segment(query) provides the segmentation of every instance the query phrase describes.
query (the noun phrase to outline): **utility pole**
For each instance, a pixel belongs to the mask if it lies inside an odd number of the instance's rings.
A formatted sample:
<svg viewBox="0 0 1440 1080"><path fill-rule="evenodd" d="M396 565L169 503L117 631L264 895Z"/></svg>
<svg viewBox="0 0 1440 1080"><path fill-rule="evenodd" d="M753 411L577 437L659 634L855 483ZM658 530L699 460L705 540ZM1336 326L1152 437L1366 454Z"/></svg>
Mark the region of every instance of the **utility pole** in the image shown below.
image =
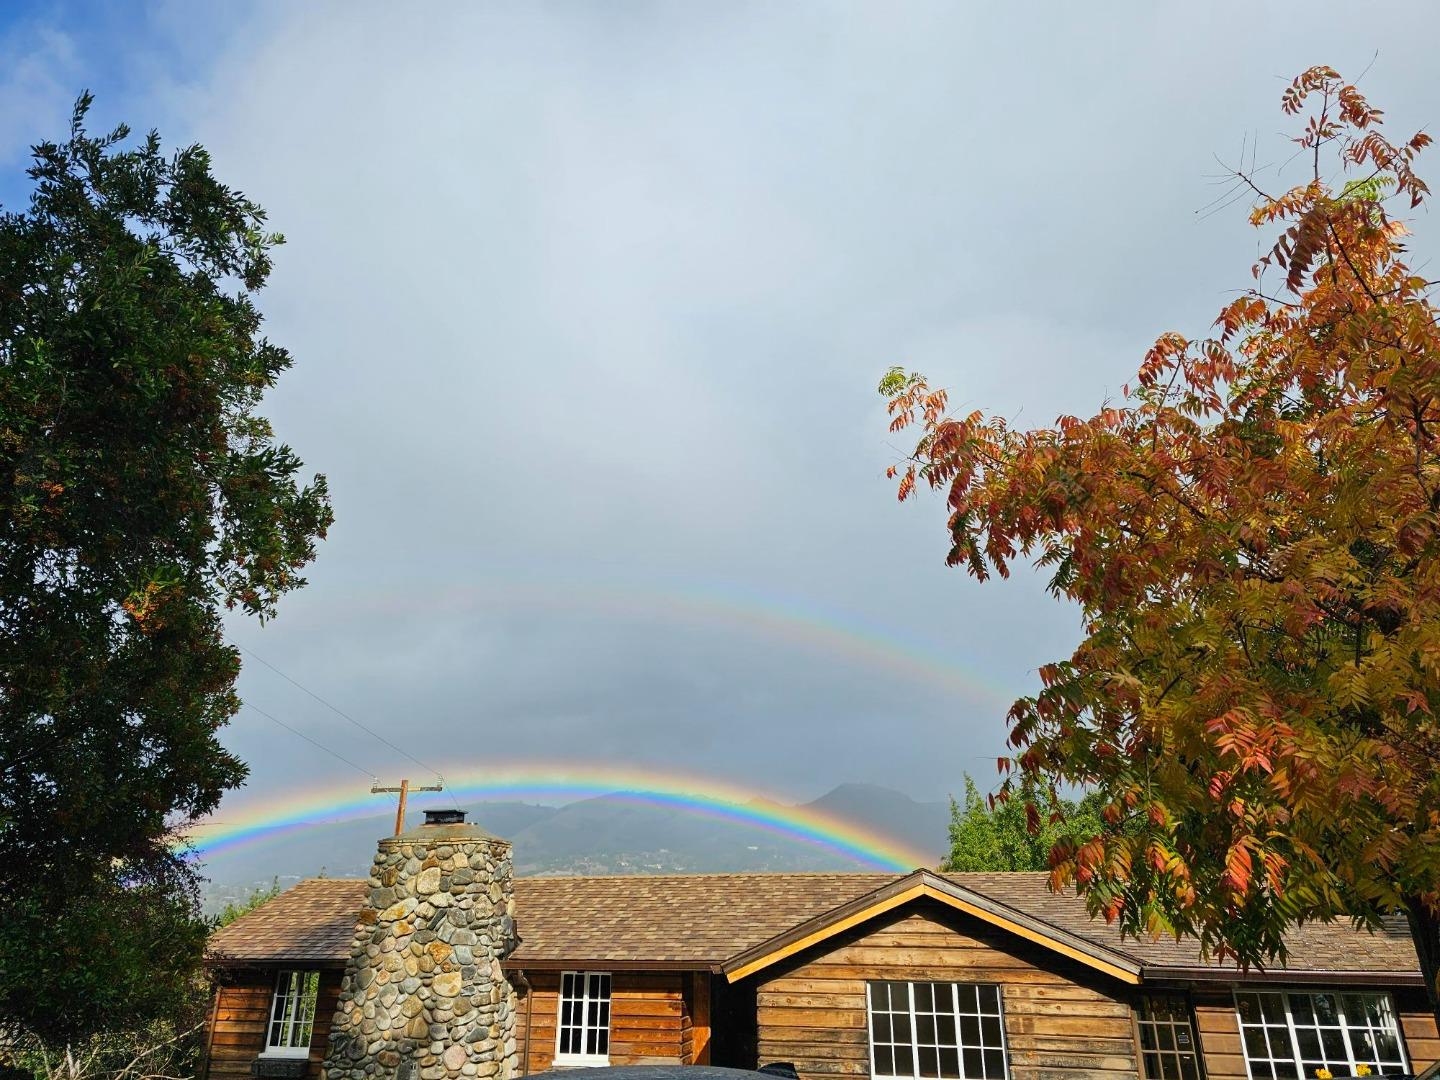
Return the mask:
<svg viewBox="0 0 1440 1080"><path fill-rule="evenodd" d="M408 793L412 790L418 792L438 792L443 790L443 780L437 777L440 782L433 786L422 786L411 788L409 779L402 779L398 787L383 787L372 784L371 793L398 793L398 803L394 835L398 836L403 832Z"/></svg>

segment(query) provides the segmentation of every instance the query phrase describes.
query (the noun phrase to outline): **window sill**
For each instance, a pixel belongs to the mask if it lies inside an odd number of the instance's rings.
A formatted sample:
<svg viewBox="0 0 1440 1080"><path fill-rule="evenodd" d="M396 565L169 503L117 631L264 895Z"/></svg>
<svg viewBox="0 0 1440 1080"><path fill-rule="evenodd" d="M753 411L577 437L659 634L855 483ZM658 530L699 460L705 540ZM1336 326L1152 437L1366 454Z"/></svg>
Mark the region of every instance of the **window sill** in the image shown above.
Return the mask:
<svg viewBox="0 0 1440 1080"><path fill-rule="evenodd" d="M608 1055L557 1055L553 1060L553 1066L561 1068L588 1068L609 1067L610 1063Z"/></svg>
<svg viewBox="0 0 1440 1080"><path fill-rule="evenodd" d="M266 1052L256 1057L250 1064L250 1075L257 1080L302 1080L310 1070L310 1066L308 1056L303 1057L296 1054L278 1054Z"/></svg>
<svg viewBox="0 0 1440 1080"><path fill-rule="evenodd" d="M278 1060L308 1058L310 1054L310 1047L301 1048L267 1048L258 1056L262 1059Z"/></svg>

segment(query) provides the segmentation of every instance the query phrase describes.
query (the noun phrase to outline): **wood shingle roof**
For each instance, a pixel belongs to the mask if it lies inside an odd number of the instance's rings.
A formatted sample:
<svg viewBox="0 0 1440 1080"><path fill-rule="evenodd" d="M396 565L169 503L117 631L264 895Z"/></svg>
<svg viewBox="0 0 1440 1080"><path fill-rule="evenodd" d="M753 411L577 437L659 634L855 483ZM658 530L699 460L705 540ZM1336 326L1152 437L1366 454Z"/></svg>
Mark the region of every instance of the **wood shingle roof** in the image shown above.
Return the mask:
<svg viewBox="0 0 1440 1080"><path fill-rule="evenodd" d="M516 922L522 943L512 957L515 963L554 963L572 961L679 963L706 968L891 881L895 875L862 873L751 873L569 878L522 878L516 880Z"/></svg>
<svg viewBox="0 0 1440 1080"><path fill-rule="evenodd" d="M951 873L945 877L1113 951L1130 956L1147 970L1164 968L1185 969L1198 968L1235 970L1234 964L1220 965L1202 960L1197 943L1190 939L1178 941L1170 937L1142 941L1123 937L1117 927L1100 919L1091 919L1083 903L1072 894L1051 893L1046 873ZM1347 922L1311 923L1291 929L1286 937L1289 960L1275 969L1290 974L1310 971L1329 973L1413 973L1418 977L1419 965L1410 933L1403 916L1388 919L1383 929L1374 933L1357 930Z"/></svg>
<svg viewBox="0 0 1440 1080"><path fill-rule="evenodd" d="M242 961L269 963L286 961L343 962L349 957L358 915L370 887L365 879L306 879L211 935L207 952L212 962Z"/></svg>
<svg viewBox="0 0 1440 1080"><path fill-rule="evenodd" d="M516 922L521 942L510 963L536 967L591 964L623 968L718 968L733 958L759 951L805 924L820 924L837 909L860 910L867 896L894 889L905 877L880 873L743 873L515 879ZM359 879L308 879L211 936L212 963L343 963L349 956L356 917L370 885ZM1019 921L1106 957L1132 963L1146 977L1222 977L1235 969L1202 961L1194 942L1124 939L1115 927L1091 918L1076 896L1050 893L1044 873L960 873L926 878L942 887L948 882L981 897L1003 915L1008 909ZM1402 919L1373 934L1340 923L1307 925L1292 932L1289 966L1273 968L1271 974L1346 974L1406 983L1419 980L1418 961Z"/></svg>

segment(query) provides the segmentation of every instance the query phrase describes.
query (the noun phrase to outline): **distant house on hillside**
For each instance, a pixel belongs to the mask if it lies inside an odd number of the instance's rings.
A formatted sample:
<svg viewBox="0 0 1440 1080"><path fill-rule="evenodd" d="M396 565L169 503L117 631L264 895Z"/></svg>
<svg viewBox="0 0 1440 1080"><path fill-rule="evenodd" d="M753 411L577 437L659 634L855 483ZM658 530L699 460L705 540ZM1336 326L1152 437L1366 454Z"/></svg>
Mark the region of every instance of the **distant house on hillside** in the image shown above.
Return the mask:
<svg viewBox="0 0 1440 1080"><path fill-rule="evenodd" d="M1298 1080L1324 1068L1341 1077L1366 1064L1378 1075L1415 1072L1440 1058L1440 1042L1408 935L1399 923L1373 936L1341 925L1304 927L1293 935L1290 966L1258 972L1202 962L1193 947L1168 941L1139 944L1088 918L1080 900L1049 893L1042 874L770 874L518 879L508 879L508 845L454 822L444 836L421 829L382 843L373 880L308 880L214 935L211 952L216 981L205 1080L250 1076L343 1077L415 1075L419 1080L520 1075L556 1066L651 1063L734 1065L793 1062L805 1080L834 1076L963 1080L1099 1080ZM483 881L470 850L493 852L496 872Z"/></svg>

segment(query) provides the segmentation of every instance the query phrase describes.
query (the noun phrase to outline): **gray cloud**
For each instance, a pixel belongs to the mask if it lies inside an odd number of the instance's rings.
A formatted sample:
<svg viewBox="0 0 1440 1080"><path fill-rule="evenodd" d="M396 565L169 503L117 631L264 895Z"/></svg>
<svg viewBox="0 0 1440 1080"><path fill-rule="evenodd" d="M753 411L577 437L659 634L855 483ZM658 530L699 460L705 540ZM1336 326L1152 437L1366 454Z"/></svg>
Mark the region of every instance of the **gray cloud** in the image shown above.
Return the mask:
<svg viewBox="0 0 1440 1080"><path fill-rule="evenodd" d="M1231 290L1245 285L1256 242L1238 206L1209 218L1195 214L1217 195L1215 161L1258 139L1262 163L1287 157L1277 105L1284 80L1317 61L1357 74L1382 49L1364 84L1400 131L1440 118L1430 50L1438 20L1429 4L1387 6L1385 20L1322 4L1305 16L1236 4L1160 10L1150 6L634 4L501 6L277 5L221 33L185 6L163 14L164 40L195 43L208 60L181 80L132 73L119 100L172 138L205 141L223 175L260 199L289 239L264 302L272 333L298 360L269 406L280 430L333 484L338 522L304 591L265 629L236 622L234 637L368 723L448 761L476 762L483 734L505 730L517 754L682 767L809 798L840 779L878 780L931 799L957 787L962 770L989 781L1007 697L1031 687L1035 665L1069 651L1077 625L1031 575L982 588L943 566L942 510L933 501L897 508L882 471L895 455L873 385L890 362L923 368L964 402L1043 423L1116 394L1158 331L1201 331ZM253 664L242 679L246 696L379 772L403 772L385 750ZM228 737L254 764L256 794L345 772L257 717L242 714ZM31 99L67 98L72 69L57 60L23 82ZM14 109L0 116L0 152L15 150Z"/></svg>

